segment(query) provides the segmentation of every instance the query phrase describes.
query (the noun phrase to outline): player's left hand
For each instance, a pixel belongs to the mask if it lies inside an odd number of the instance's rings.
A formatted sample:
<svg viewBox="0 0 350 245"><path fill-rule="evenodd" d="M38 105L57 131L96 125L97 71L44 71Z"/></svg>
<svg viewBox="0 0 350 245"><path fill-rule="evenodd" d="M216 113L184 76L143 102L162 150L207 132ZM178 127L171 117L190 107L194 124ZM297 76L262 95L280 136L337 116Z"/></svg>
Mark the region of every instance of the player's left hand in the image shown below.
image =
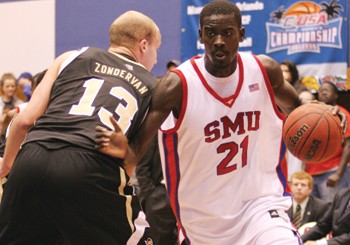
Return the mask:
<svg viewBox="0 0 350 245"><path fill-rule="evenodd" d="M341 120L341 124L340 125L343 130L344 135L345 134L347 130L348 125L347 116L342 112L340 110L338 106L335 106L327 105L332 108L332 113L333 115L337 115L340 119ZM318 100L314 100L308 103L316 103L325 104L324 102L316 101Z"/></svg>
<svg viewBox="0 0 350 245"><path fill-rule="evenodd" d="M342 176L340 176L336 173L333 174L328 177L326 185L329 187L333 187L340 181L341 177Z"/></svg>
<svg viewBox="0 0 350 245"><path fill-rule="evenodd" d="M104 127L100 126L96 126L95 131L96 129L96 148L101 152L110 156L118 158L124 159L128 151L128 140L118 125L115 119L111 116L110 119L115 129L116 130L112 131Z"/></svg>

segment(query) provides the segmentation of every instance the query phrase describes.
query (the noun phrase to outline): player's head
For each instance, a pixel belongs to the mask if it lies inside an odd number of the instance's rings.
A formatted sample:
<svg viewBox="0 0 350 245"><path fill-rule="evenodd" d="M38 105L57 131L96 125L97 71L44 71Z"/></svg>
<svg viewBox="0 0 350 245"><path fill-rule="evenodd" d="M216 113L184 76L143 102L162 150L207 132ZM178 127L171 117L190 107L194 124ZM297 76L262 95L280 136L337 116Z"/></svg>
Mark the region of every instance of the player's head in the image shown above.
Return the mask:
<svg viewBox="0 0 350 245"><path fill-rule="evenodd" d="M32 91L33 93L36 88L41 82L45 75L47 71L47 69L44 70L38 73L33 76L33 82Z"/></svg>
<svg viewBox="0 0 350 245"><path fill-rule="evenodd" d="M335 105L338 97L338 90L335 84L334 84L330 82L323 82L318 91L318 100L323 103L331 105Z"/></svg>
<svg viewBox="0 0 350 245"><path fill-rule="evenodd" d="M290 182L290 186L292 193L294 199L299 203L306 199L311 193L313 184L313 181L312 176L304 171L296 171L291 177Z"/></svg>
<svg viewBox="0 0 350 245"><path fill-rule="evenodd" d="M296 64L291 61L287 60L280 62L280 66L283 74L284 80L290 82L288 83L294 84L298 79L299 81L299 73Z"/></svg>
<svg viewBox="0 0 350 245"><path fill-rule="evenodd" d="M160 46L161 42L161 35L158 27L152 19L141 13L136 11L127 11L116 19L114 21L111 25L110 30L110 47L123 47L129 49L137 59L137 61L144 65L150 71L157 62L157 52Z"/></svg>
<svg viewBox="0 0 350 245"><path fill-rule="evenodd" d="M208 61L213 67L213 71L215 70L230 67L232 70L232 63L235 63L238 50L239 42L243 41L245 32L245 30L242 26L241 14L239 9L235 4L225 0L215 0L205 5L200 14L199 19L199 40L205 47L205 55L206 67L208 70ZM234 70L236 65L234 64ZM211 72L209 66L209 72Z"/></svg>
<svg viewBox="0 0 350 245"><path fill-rule="evenodd" d="M202 27L204 20L204 18L209 17L212 15L231 15L235 16L237 24L240 28L242 26L241 13L238 7L233 3L226 0L214 0L204 6L199 16L199 22L200 28Z"/></svg>

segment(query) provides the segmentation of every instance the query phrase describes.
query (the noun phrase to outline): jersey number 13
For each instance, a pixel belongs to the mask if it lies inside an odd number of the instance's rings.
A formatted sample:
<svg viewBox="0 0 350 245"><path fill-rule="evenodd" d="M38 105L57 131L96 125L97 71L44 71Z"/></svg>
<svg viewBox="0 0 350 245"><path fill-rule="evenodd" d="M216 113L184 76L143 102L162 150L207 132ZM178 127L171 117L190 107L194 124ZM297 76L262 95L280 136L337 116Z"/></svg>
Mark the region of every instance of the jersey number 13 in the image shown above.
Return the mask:
<svg viewBox="0 0 350 245"><path fill-rule="evenodd" d="M125 104L119 103L114 112L120 117L117 121L119 126L122 130L125 133L131 125L131 121L138 109L137 100L126 90L122 87L112 87L109 93L113 96L117 98L126 102ZM78 104L71 107L69 114L76 115L82 115L91 116L96 108L92 105L102 86L104 82L104 80L93 78L86 81L83 85L86 89ZM98 112L99 119L103 124L112 129L114 128L109 118L114 114L103 107L101 107Z"/></svg>

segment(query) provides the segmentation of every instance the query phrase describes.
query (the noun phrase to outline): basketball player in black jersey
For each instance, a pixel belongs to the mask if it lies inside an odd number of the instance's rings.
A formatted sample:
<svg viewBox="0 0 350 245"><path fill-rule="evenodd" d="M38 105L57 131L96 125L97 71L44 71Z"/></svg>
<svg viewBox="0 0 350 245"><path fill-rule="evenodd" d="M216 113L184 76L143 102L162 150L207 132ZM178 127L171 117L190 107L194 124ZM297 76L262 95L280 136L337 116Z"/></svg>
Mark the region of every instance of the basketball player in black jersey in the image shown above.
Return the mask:
<svg viewBox="0 0 350 245"><path fill-rule="evenodd" d="M56 59L35 91L26 109L17 116L13 122L7 142L3 162L0 166L0 177L6 176L11 170L3 195L0 211L0 244L60 244L64 241L69 244L126 244L134 229L134 220L138 217L131 211L135 201L132 196L134 190L128 184L127 169L123 168L121 160L100 153L95 147L95 127L99 125L112 129L110 115L114 117L127 137L132 138L145 116L156 81L150 72L157 60L157 51L160 46L161 38L159 29L151 19L137 11L128 11L116 19L110 27L110 48L106 50L88 47L65 53Z"/></svg>

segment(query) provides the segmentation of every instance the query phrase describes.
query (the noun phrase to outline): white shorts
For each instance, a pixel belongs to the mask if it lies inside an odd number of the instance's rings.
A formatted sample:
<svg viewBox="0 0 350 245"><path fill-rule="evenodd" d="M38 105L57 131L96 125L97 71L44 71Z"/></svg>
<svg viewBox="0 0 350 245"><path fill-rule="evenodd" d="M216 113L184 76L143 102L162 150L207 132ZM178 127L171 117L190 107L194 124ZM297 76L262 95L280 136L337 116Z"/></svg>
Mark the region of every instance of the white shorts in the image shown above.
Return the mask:
<svg viewBox="0 0 350 245"><path fill-rule="evenodd" d="M236 244L243 245L301 245L302 243L298 233L290 221L289 217L284 210L271 210L271 211L260 214L255 215L251 221L247 224L242 232L243 235L239 238Z"/></svg>

